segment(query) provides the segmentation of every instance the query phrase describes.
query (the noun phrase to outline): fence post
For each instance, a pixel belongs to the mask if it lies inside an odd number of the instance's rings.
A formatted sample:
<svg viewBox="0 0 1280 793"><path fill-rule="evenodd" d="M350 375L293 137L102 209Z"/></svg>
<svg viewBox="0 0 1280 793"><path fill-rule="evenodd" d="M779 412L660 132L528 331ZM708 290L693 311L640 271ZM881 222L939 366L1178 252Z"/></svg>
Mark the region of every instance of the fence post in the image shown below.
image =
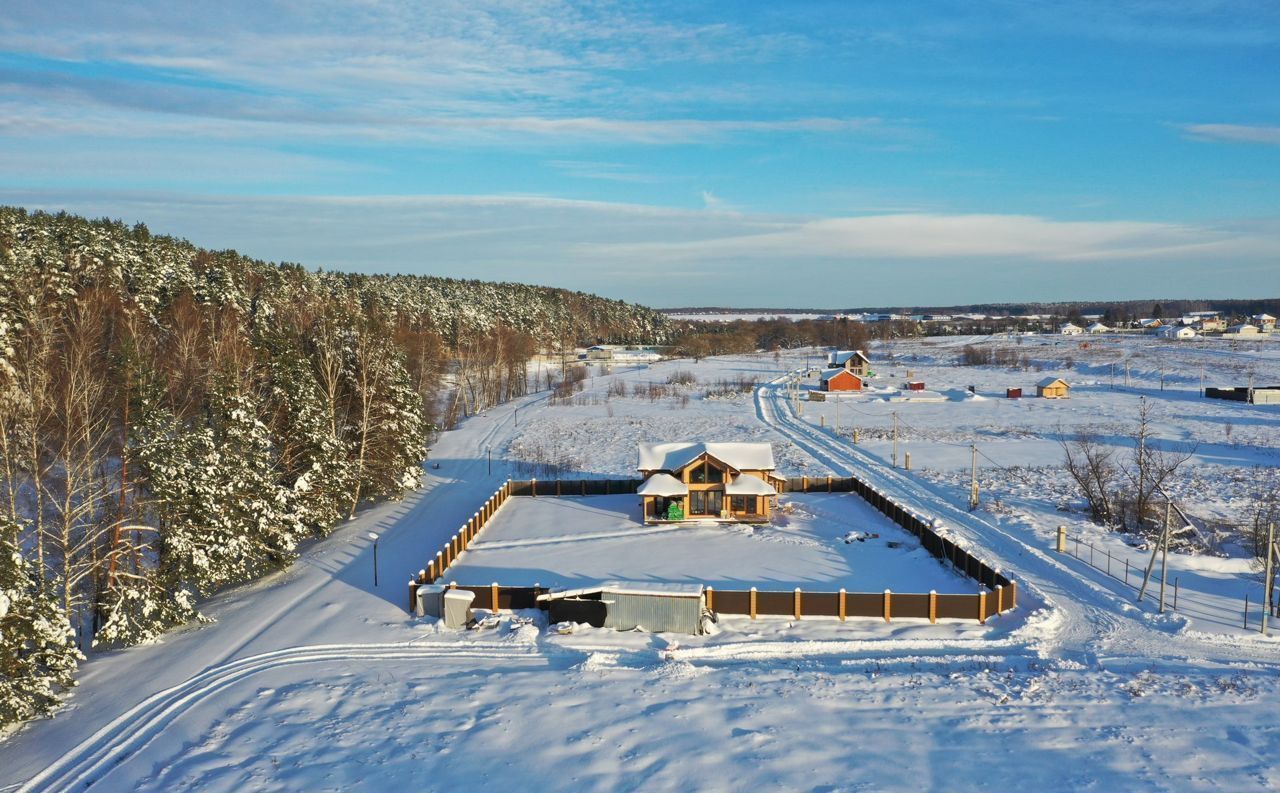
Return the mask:
<svg viewBox="0 0 1280 793"><path fill-rule="evenodd" d="M531 478L530 483L530 494L532 498L537 496L536 490L536 486L537 482L536 478Z"/></svg>
<svg viewBox="0 0 1280 793"><path fill-rule="evenodd" d="M891 622L891 590L885 589L883 597L883 617L886 622Z"/></svg>
<svg viewBox="0 0 1280 793"><path fill-rule="evenodd" d="M1009 607L1011 610L1016 608L1017 602L1017 586L1016 581L1011 581L1009 585L1010 602Z"/></svg>
<svg viewBox="0 0 1280 793"><path fill-rule="evenodd" d="M931 623L937 623L937 599L938 597L936 591L931 590L929 594L929 619Z"/></svg>
<svg viewBox="0 0 1280 793"><path fill-rule="evenodd" d="M995 587L996 601L996 614L999 614L1003 612L1003 587L997 584Z"/></svg>
<svg viewBox="0 0 1280 793"><path fill-rule="evenodd" d="M795 619L800 620L802 617L802 596L801 587L796 587L794 593L794 615Z"/></svg>
<svg viewBox="0 0 1280 793"><path fill-rule="evenodd" d="M436 577L435 570L435 559L429 560L427 570L427 578L425 583L433 583Z"/></svg>
<svg viewBox="0 0 1280 793"><path fill-rule="evenodd" d="M904 464L905 470L910 471L911 469L911 453L907 451L904 455Z"/></svg>
<svg viewBox="0 0 1280 793"><path fill-rule="evenodd" d="M499 611L499 584L496 582L492 582L490 587L491 601L491 610L495 613Z"/></svg>
<svg viewBox="0 0 1280 793"><path fill-rule="evenodd" d="M1067 529L1065 525L1061 525L1057 527L1057 544L1056 548L1057 552L1063 553L1066 552L1066 541Z"/></svg>
<svg viewBox="0 0 1280 793"><path fill-rule="evenodd" d="M832 492L832 475L828 473L827 478L827 492L830 493Z"/></svg>
<svg viewBox="0 0 1280 793"><path fill-rule="evenodd" d="M980 590L978 602L979 602L978 615L978 620L980 624L985 624L986 602L987 594L985 590Z"/></svg>
<svg viewBox="0 0 1280 793"><path fill-rule="evenodd" d="M806 474L806 476L802 476L802 492L807 493L809 492L808 478Z"/></svg>
<svg viewBox="0 0 1280 793"><path fill-rule="evenodd" d="M562 480L558 478L556 481L556 494L559 498L562 494Z"/></svg>
<svg viewBox="0 0 1280 793"><path fill-rule="evenodd" d="M842 622L846 620L846 591L844 588L840 588L838 594L838 600L839 618Z"/></svg>
<svg viewBox="0 0 1280 793"><path fill-rule="evenodd" d="M749 594L749 610L751 619L756 619L757 615L757 591L756 587L751 587Z"/></svg>
<svg viewBox="0 0 1280 793"><path fill-rule="evenodd" d="M433 582L443 576L444 571L443 558L443 552L438 551L436 556L435 565L435 573L433 576Z"/></svg>
<svg viewBox="0 0 1280 793"><path fill-rule="evenodd" d="M714 591L712 586L705 587L706 605L707 609L714 612Z"/></svg>
<svg viewBox="0 0 1280 793"><path fill-rule="evenodd" d="M409 590L409 612L411 615L415 612L416 604L416 598L419 584L414 579L410 579L408 586Z"/></svg>

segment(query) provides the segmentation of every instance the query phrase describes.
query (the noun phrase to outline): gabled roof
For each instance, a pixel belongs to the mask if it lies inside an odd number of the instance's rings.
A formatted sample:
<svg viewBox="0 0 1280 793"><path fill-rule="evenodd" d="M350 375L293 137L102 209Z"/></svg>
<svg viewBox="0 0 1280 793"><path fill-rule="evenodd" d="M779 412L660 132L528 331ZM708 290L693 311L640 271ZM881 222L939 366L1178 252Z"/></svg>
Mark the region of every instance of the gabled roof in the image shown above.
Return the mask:
<svg viewBox="0 0 1280 793"><path fill-rule="evenodd" d="M850 351L839 351L833 352L828 355L828 366L843 366L851 359L856 357L870 364L869 358L860 350L852 350Z"/></svg>
<svg viewBox="0 0 1280 793"><path fill-rule="evenodd" d="M705 454L739 471L748 470L771 470L775 467L771 444L755 442L725 442L715 443L673 442L675 443L642 444L638 445L638 471L678 471Z"/></svg>
<svg viewBox="0 0 1280 793"><path fill-rule="evenodd" d="M1249 329L1256 330L1259 328L1249 323L1240 323L1242 324L1233 325L1227 330L1234 332L1244 331Z"/></svg>
<svg viewBox="0 0 1280 793"><path fill-rule="evenodd" d="M1110 330L1110 328L1104 324L1100 322L1094 322L1085 329L1092 332L1097 332Z"/></svg>
<svg viewBox="0 0 1280 793"><path fill-rule="evenodd" d="M637 488L637 494L644 496L658 496L667 497L687 495L689 491L687 485L670 474L658 472L651 475Z"/></svg>
<svg viewBox="0 0 1280 793"><path fill-rule="evenodd" d="M1061 378L1049 377L1040 381L1036 386L1041 388L1048 387L1060 383L1065 386L1070 387L1070 384Z"/></svg>
<svg viewBox="0 0 1280 793"><path fill-rule="evenodd" d="M729 495L746 495L769 496L776 495L777 491L767 483L755 476L744 474L733 477L725 486L725 493Z"/></svg>
<svg viewBox="0 0 1280 793"><path fill-rule="evenodd" d="M819 375L822 382L826 382L838 376L847 375L856 379L861 380L860 376L844 368L838 368L823 370Z"/></svg>

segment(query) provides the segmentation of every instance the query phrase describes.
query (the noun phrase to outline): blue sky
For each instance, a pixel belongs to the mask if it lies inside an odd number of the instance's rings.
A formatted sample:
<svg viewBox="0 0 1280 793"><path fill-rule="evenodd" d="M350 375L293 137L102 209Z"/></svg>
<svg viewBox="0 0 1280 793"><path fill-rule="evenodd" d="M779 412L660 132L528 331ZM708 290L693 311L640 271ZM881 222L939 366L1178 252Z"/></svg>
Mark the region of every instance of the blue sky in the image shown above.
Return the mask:
<svg viewBox="0 0 1280 793"><path fill-rule="evenodd" d="M1280 3L1179 0L1144 2L559 2L553 1L108 3L7 0L0 22L0 202L123 218L206 245L328 269L410 272L546 283L657 305L806 306L906 305L1028 300L1275 296L1280 294Z"/></svg>

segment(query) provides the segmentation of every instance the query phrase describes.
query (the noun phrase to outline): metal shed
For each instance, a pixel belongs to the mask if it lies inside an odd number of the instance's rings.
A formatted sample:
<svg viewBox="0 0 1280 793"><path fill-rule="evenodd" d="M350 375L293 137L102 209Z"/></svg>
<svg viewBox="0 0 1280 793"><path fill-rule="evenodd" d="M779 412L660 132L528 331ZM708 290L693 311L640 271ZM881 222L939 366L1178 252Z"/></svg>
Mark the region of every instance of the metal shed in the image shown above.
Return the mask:
<svg viewBox="0 0 1280 793"><path fill-rule="evenodd" d="M596 586L550 592L538 597L539 605L548 609L551 621L585 621L596 626L625 630L639 629L654 632L673 632L697 635L702 633L702 616L705 605L704 587L700 584L607 582Z"/></svg>

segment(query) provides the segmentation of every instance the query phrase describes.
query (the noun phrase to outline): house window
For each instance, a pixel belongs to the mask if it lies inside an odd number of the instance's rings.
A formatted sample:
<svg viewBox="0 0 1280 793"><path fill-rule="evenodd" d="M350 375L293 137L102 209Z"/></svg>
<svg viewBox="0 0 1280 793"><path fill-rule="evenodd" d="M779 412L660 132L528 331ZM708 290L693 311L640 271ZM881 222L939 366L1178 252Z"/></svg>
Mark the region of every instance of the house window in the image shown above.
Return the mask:
<svg viewBox="0 0 1280 793"><path fill-rule="evenodd" d="M724 472L719 468L709 463L704 461L689 469L689 482L695 484L717 484L724 482Z"/></svg>
<svg viewBox="0 0 1280 793"><path fill-rule="evenodd" d="M722 507L723 494L719 491L692 491L690 495L690 514L709 515L718 515Z"/></svg>
<svg viewBox="0 0 1280 793"><path fill-rule="evenodd" d="M730 507L732 512L740 514L747 514L754 513L756 508L755 497L740 495L734 495L730 497Z"/></svg>

